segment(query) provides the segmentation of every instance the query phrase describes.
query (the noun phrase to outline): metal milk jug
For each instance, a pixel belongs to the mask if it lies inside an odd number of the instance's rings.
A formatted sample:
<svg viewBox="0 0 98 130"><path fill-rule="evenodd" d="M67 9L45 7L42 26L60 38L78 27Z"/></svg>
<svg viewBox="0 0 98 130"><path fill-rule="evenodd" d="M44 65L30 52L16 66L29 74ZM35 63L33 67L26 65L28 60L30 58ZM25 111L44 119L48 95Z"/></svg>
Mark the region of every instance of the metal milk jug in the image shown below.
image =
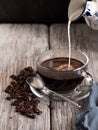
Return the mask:
<svg viewBox="0 0 98 130"><path fill-rule="evenodd" d="M74 21L81 17L82 16L83 16L88 26L92 28L93 29L98 30L98 0L71 0L68 8L68 16L70 21Z"/></svg>

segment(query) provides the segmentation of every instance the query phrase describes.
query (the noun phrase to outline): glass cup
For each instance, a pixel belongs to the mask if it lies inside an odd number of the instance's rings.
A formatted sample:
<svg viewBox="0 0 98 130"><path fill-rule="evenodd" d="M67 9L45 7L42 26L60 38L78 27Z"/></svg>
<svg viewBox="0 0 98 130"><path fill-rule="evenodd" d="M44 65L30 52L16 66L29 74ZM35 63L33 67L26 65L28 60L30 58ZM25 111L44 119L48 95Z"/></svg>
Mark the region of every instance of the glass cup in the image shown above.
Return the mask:
<svg viewBox="0 0 98 130"><path fill-rule="evenodd" d="M44 52L38 57L37 64L37 69L40 75L45 83L45 84L47 88L56 92L64 95L64 94L69 97L71 96L72 100L74 98L78 100L79 99L81 99L87 95L88 95L90 88L90 87L92 84L92 76L88 73L87 72L87 68L89 60L88 56L82 52L78 51L74 50L76 49L71 49L71 58L70 69L67 69L68 65L68 59L69 55L68 49L64 48L59 48L61 49L52 49ZM81 98L80 96L81 94Z"/></svg>

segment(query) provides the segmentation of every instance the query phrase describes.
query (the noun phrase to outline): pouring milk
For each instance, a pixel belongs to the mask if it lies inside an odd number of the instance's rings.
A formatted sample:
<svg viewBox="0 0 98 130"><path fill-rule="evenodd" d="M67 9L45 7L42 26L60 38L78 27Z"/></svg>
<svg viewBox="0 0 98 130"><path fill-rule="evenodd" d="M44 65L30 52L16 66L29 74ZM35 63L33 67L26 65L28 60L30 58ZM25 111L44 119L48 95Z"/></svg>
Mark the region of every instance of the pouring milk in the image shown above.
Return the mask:
<svg viewBox="0 0 98 130"><path fill-rule="evenodd" d="M71 43L70 32L70 28L71 22L78 18L81 14L83 10L85 2L85 0L81 1L83 0L80 0L76 1L78 0L73 0L73 2L70 2L68 13L69 20L68 23L68 37L69 51L69 57L68 66L68 70L70 70L71 54Z"/></svg>
<svg viewBox="0 0 98 130"><path fill-rule="evenodd" d="M71 0L70 5L69 3L68 14L69 19L68 24L68 35L69 51L69 59L68 66L68 70L70 69L71 55L71 45L70 30L70 26L72 21L74 21L82 16L84 16L85 20L89 27L93 28L94 29L98 30L98 0L94 0L90 1L86 0Z"/></svg>

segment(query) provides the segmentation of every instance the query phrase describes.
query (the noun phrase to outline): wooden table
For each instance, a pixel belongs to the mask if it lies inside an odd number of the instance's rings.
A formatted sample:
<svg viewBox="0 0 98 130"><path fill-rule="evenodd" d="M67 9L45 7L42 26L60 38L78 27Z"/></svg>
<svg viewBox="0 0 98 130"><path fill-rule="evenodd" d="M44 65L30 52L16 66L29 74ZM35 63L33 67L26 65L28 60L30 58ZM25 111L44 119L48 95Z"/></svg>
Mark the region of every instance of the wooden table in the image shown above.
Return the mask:
<svg viewBox="0 0 98 130"><path fill-rule="evenodd" d="M36 60L39 54L42 52L51 48L57 48L68 47L67 28L67 24L56 24L49 27L49 28L45 25L23 24L0 24L0 130L74 130L73 126L77 115L83 108L79 109L70 104L66 102L65 103L57 102L50 102L41 100L41 105L40 103L39 107L43 112L41 115L36 117L36 119L30 119L18 114L18 113L14 112L14 107L11 107L10 102L6 100L5 99L7 95L4 91L8 84L9 84L10 80L9 76L14 73L15 74L16 74L22 69L27 66L32 66L36 71ZM98 79L98 31L95 31L88 27L87 25L83 24L72 24L71 27L71 33L72 47L76 49L77 50L82 50L89 56L90 60L88 68L88 70L92 75L95 81L97 81ZM84 100L79 103L84 104Z"/></svg>

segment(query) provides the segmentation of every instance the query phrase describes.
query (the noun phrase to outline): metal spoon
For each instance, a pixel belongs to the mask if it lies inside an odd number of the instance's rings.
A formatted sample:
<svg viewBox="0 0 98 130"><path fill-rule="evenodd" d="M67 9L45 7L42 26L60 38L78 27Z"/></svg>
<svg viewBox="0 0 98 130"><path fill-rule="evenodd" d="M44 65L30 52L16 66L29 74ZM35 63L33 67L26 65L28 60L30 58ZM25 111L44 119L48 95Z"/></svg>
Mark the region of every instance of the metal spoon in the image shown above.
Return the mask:
<svg viewBox="0 0 98 130"><path fill-rule="evenodd" d="M58 98L68 102L80 108L81 106L75 102L68 98L64 96L62 96L62 95L55 92L51 90L46 87L45 86L45 85L40 76L36 77L38 76L34 77L28 77L26 81L30 87L31 90L37 97L42 98L51 99L55 97L59 97Z"/></svg>

